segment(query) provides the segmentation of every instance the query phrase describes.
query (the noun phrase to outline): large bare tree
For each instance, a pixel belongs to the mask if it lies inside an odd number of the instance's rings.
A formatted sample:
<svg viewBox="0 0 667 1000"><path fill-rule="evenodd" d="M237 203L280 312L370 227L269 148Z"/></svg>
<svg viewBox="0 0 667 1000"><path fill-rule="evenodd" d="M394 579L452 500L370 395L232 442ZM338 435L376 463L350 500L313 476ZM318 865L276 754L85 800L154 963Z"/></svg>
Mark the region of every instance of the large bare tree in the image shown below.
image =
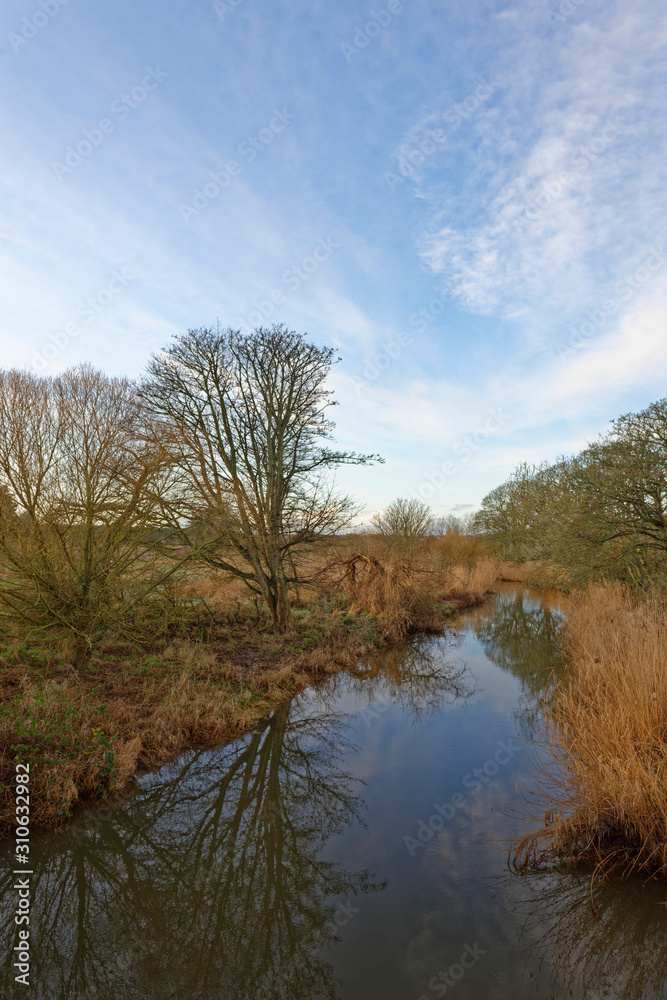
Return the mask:
<svg viewBox="0 0 667 1000"><path fill-rule="evenodd" d="M74 644L74 666L85 666L97 641L110 629L127 629L136 607L174 567L162 565L149 540L163 521L162 511L171 487L173 460L128 379L108 377L86 365L49 379L18 370L0 372L0 618L27 637L62 635Z"/></svg>
<svg viewBox="0 0 667 1000"><path fill-rule="evenodd" d="M336 465L369 463L379 457L332 450L322 442L330 439L334 424L326 414L333 401L325 383L336 354L331 348L317 346L279 324L270 329L260 328L248 335L232 330L196 329L175 337L170 346L152 360L139 390L151 412L165 420L180 442L178 459L189 481L189 521L212 527L211 544L197 546L208 562L240 578L265 601L277 630L285 631L290 624L289 584L297 581L293 556L298 548L345 526L356 510L349 498L335 493L329 474ZM223 539L227 548L215 543Z"/></svg>

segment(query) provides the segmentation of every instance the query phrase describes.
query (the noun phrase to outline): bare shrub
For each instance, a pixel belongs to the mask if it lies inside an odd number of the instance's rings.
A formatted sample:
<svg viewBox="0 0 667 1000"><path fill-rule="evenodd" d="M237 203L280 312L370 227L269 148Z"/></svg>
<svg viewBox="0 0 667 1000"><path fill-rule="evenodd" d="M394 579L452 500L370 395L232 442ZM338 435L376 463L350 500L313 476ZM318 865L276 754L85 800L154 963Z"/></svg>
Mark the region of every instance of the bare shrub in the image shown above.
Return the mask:
<svg viewBox="0 0 667 1000"><path fill-rule="evenodd" d="M150 540L161 523L162 508L170 488L171 462L167 450L150 429L145 412L128 380L108 377L86 365L51 379L16 370L0 372L0 482L4 499L0 507L0 620L6 627L18 629L23 638L63 637L73 642L75 667L88 663L93 647L109 629L128 630L133 611L173 570L157 557Z"/></svg>
<svg viewBox="0 0 667 1000"><path fill-rule="evenodd" d="M397 498L385 508L375 514L371 520L371 524L375 531L392 544L394 548L408 556L412 555L422 546L430 531L432 516L430 507L418 499Z"/></svg>

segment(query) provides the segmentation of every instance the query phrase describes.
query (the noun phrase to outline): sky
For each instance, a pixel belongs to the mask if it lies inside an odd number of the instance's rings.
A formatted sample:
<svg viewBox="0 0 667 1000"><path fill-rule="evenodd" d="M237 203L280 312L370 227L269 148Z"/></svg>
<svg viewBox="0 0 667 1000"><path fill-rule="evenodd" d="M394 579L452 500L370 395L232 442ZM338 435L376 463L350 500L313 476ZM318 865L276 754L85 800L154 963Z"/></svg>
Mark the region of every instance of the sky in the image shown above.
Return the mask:
<svg viewBox="0 0 667 1000"><path fill-rule="evenodd" d="M341 469L338 484L359 499L363 519L398 496L421 498L437 515L470 511L521 462L539 462L577 451L607 428L611 419L667 395L667 314L667 7L659 0L520 0L508 3L479 0L340 0L335 5L317 0L114 0L5 0L0 17L1 130L0 331L3 367L29 367L48 375L87 361L109 373L139 377L148 359L180 331L219 323L246 330L279 321L338 352L332 375L338 447L383 455L385 464Z"/></svg>

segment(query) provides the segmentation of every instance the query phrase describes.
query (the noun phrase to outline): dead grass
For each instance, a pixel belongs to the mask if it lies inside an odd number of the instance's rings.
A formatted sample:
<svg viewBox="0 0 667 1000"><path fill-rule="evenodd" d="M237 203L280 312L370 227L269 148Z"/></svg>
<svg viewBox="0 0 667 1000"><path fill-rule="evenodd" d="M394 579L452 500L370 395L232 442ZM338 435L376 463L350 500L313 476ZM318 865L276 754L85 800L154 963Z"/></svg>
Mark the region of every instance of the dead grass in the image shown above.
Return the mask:
<svg viewBox="0 0 667 1000"><path fill-rule="evenodd" d="M487 556L480 559L471 566L455 566L450 568L446 579L445 588L450 597L455 600L464 600L468 606L482 601L492 591L494 584L499 580L497 560Z"/></svg>
<svg viewBox="0 0 667 1000"><path fill-rule="evenodd" d="M0 712L0 834L7 834L13 823L12 786L17 759L31 765L31 826L56 829L66 825L76 804L100 802L124 787L139 767L161 764L190 746L221 743L239 737L276 706L307 686L368 652L367 636L349 634L341 637L335 650L328 646L309 654L301 650L286 652L286 662L277 661L260 644L240 646L236 664L220 659L213 645L176 641L158 655L119 655L94 659L87 670L75 676L64 659L47 665L30 661L31 650L22 652L20 665L0 660L2 708Z"/></svg>
<svg viewBox="0 0 667 1000"><path fill-rule="evenodd" d="M437 554L439 561L446 566L454 566L471 568L481 560L489 556L489 545L482 537L462 534L456 529L451 529L444 536L429 541L429 548Z"/></svg>
<svg viewBox="0 0 667 1000"><path fill-rule="evenodd" d="M572 590L573 584L571 573L560 565L546 561L530 560L518 564L505 561L498 561L499 579L505 582L516 582L535 589L553 589L566 593Z"/></svg>
<svg viewBox="0 0 667 1000"><path fill-rule="evenodd" d="M566 642L569 670L547 714L543 746L550 758L543 772L543 804L546 808L544 827L523 839L515 855L519 864L538 864L552 858L565 856L597 865L599 873L625 877L632 872L667 877L667 625L664 600L655 594L636 598L623 591L620 585L595 586L583 594L574 595L567 605Z"/></svg>
<svg viewBox="0 0 667 1000"><path fill-rule="evenodd" d="M505 582L511 582L522 583L528 585L534 584L534 577L539 565L536 561L528 561L520 564L516 564L504 561L499 561L498 565L499 579Z"/></svg>
<svg viewBox="0 0 667 1000"><path fill-rule="evenodd" d="M406 558L384 538L370 535L358 539L358 546L349 556L346 562L345 587L352 597L354 605L377 617L381 624L386 641L398 641L413 631L442 628L443 616L455 609L481 603L491 591L498 577L496 560L489 556L476 538L470 539L460 536L450 539L426 539L411 558ZM461 562L453 561L457 551Z"/></svg>
<svg viewBox="0 0 667 1000"><path fill-rule="evenodd" d="M239 737L280 703L339 669L356 665L368 652L421 629L442 629L456 609L482 601L497 578L497 563L489 558L472 559L473 548L462 540L444 548L431 540L407 563L375 536L356 536L314 548L304 559L312 582L301 589L294 610L294 629L282 637L273 633L267 613L238 581L197 569L179 583L172 596L172 610L166 602L147 621L160 621L160 632L143 645L108 640L84 671L73 672L70 651L63 642L44 649L9 643L0 649L0 835L9 833L14 820L12 787L17 759L31 763L31 826L55 829L65 827L76 805L99 803L123 788L139 767L164 763L191 745L220 743ZM466 552L462 566L451 560L456 545Z"/></svg>

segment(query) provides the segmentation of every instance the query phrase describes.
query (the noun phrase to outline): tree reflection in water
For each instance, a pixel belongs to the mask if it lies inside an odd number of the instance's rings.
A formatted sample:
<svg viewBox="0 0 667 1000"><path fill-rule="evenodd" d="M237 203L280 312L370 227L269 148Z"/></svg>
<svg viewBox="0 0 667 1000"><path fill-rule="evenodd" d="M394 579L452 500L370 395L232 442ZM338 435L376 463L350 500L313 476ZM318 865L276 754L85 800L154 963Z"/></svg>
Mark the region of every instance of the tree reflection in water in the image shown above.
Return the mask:
<svg viewBox="0 0 667 1000"><path fill-rule="evenodd" d="M240 745L192 753L157 776L148 777L145 790L122 808L78 824L73 833L43 839L33 881L31 997L68 1000L131 1000L135 997L228 998L335 996L330 969L316 953L337 934L335 899L378 888L366 872L348 873L337 863L318 860L318 852L329 837L356 819L360 805L351 780L338 766L347 745L341 722L330 717L292 719L286 703ZM11 881L3 887L3 938L11 951L15 935ZM10 967L4 966L3 997L19 996Z"/></svg>
<svg viewBox="0 0 667 1000"><path fill-rule="evenodd" d="M560 611L533 600L520 592L516 594L501 594L496 598L494 613L476 629L477 635L484 646L487 657L501 668L514 674L521 682L525 693L537 698L542 694L552 675L561 669L560 638L564 617Z"/></svg>
<svg viewBox="0 0 667 1000"><path fill-rule="evenodd" d="M342 757L352 750L344 719L327 711L327 696L317 697L317 712L307 695L279 708L244 740L225 747L192 752L161 771L142 777L140 790L118 807L78 818L70 834L35 838L33 845L31 996L37 1000L133 1000L137 998L285 998L303 1000L336 996L331 969L319 954L336 939L349 897L383 888L368 872L349 872L341 864L318 857L328 839L359 819L358 784L342 768ZM462 670L445 666L441 649L420 639L362 664L350 679L335 678L330 690L333 700L337 683L347 683L374 698L398 700L417 716L470 693ZM9 875L3 888L2 932L7 954L15 944L14 895ZM2 997L22 996L8 961L2 971ZM12 869L7 844L5 871Z"/></svg>
<svg viewBox="0 0 667 1000"><path fill-rule="evenodd" d="M531 873L521 878L507 890L508 907L522 919L524 933L540 951L544 961L567 994L587 1000L664 1000L667 996L667 928L664 912L665 888L656 883L626 882L622 885L596 885L594 897L595 915L591 903L591 869L574 870L565 866L545 874Z"/></svg>
<svg viewBox="0 0 667 1000"><path fill-rule="evenodd" d="M540 950L544 963L566 994L591 1000L659 1000L667 997L667 926L662 905L667 895L657 884L625 883L621 886L596 884L594 896L595 916L591 904L591 868L573 869L566 865L544 873L531 872L521 877L505 876L493 881L503 885L508 907L523 921L524 937ZM524 737L534 739L547 686L562 674L563 664L559 646L564 616L560 610L549 606L548 594L540 602L521 591L498 595L492 614L480 614L472 624L488 658L520 680L526 704L519 714Z"/></svg>
<svg viewBox="0 0 667 1000"><path fill-rule="evenodd" d="M398 705L417 721L447 705L470 698L474 693L471 676L465 666L454 664L445 654L461 644L462 638L450 633L445 636L418 634L406 642L374 654L345 673L333 677L323 696L333 700L341 684L350 685L360 700L365 700L371 709L369 719L391 704Z"/></svg>
<svg viewBox="0 0 667 1000"><path fill-rule="evenodd" d="M549 606L548 595L541 595L538 601L521 590L501 594L496 597L493 607L482 610L469 618L477 636L483 645L486 656L503 670L510 672L520 681L524 704L514 713L521 735L527 739L532 739L551 682L558 679L562 672L561 639L564 615L558 608Z"/></svg>

